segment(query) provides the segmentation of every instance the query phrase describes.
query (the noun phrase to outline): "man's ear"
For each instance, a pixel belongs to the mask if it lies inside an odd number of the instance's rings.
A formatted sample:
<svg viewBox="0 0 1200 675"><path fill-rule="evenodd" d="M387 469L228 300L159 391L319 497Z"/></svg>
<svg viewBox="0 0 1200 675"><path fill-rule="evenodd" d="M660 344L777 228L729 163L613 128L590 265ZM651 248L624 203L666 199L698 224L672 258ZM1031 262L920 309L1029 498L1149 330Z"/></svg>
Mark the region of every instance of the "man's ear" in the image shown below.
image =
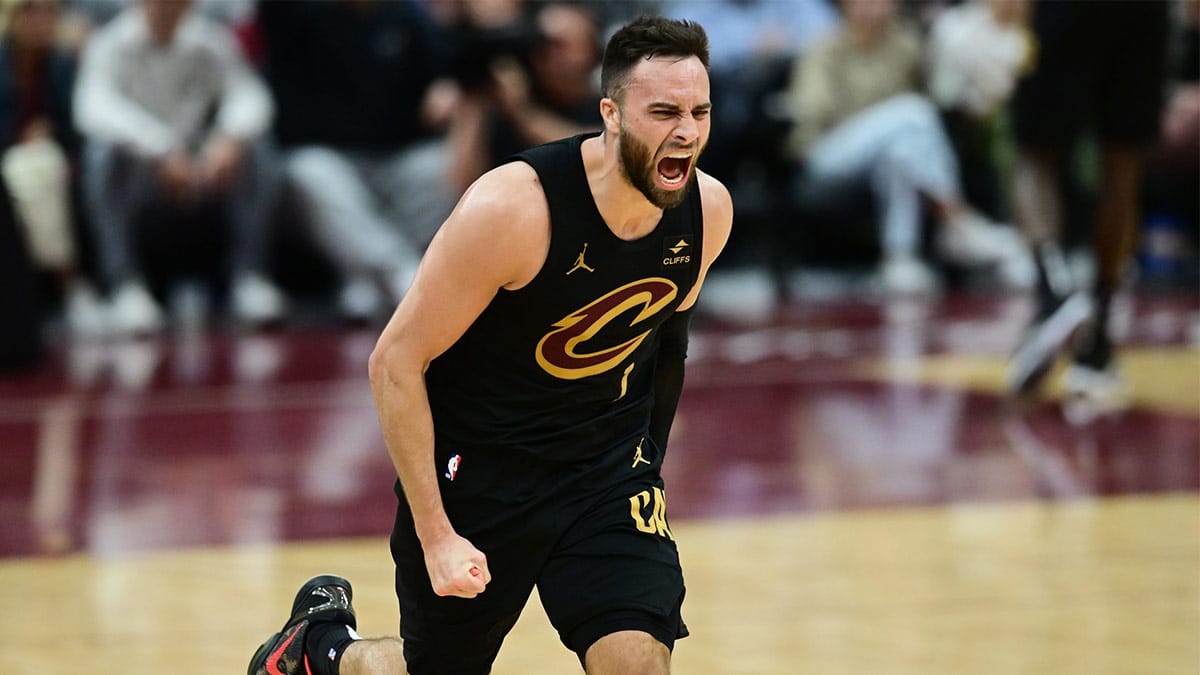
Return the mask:
<svg viewBox="0 0 1200 675"><path fill-rule="evenodd" d="M612 99L606 97L601 100L600 105L600 111L604 124L606 133L609 137L619 134L621 114L618 104Z"/></svg>

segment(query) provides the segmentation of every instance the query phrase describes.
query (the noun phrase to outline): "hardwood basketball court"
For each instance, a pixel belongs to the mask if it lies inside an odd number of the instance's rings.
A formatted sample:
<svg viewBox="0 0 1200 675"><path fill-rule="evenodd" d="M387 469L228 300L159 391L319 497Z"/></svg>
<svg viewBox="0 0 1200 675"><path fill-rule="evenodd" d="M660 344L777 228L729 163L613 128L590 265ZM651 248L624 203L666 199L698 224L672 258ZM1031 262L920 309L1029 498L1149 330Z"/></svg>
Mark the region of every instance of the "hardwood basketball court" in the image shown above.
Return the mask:
<svg viewBox="0 0 1200 675"><path fill-rule="evenodd" d="M1123 365L1133 388L1129 408L1105 412L1078 410L1061 399L1053 382L1042 399L1014 403L998 393L1005 359L1030 307L1020 298L964 295L900 308L867 302L808 302L791 306L767 324L737 327L710 321L698 326L666 476L673 530L680 543L688 586L685 616L692 634L675 649L674 671L685 674L1111 674L1200 673L1200 297L1144 294L1125 304ZM374 331L321 329L258 335L212 332L58 350L39 372L0 380L0 577L9 593L0 621L0 672L22 675L93 673L241 673L254 647L283 621L296 586L313 574L332 571L352 579L363 635L395 633L397 618L386 539L393 507L391 468L379 437L364 370ZM574 657L559 645L534 596L493 670L505 674L580 672Z"/></svg>

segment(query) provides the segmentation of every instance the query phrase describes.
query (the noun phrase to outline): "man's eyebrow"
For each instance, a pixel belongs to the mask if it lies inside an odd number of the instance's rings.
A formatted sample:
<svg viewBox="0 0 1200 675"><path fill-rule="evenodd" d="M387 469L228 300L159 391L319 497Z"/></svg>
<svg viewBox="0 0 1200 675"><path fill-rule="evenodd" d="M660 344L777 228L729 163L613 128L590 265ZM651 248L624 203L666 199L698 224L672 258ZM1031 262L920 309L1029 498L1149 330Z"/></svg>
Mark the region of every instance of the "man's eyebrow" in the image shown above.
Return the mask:
<svg viewBox="0 0 1200 675"><path fill-rule="evenodd" d="M661 102L653 102L647 105L647 108L667 109L673 111L678 111L682 109L678 104L671 102ZM711 102L705 102L694 107L693 110L707 110L712 108Z"/></svg>

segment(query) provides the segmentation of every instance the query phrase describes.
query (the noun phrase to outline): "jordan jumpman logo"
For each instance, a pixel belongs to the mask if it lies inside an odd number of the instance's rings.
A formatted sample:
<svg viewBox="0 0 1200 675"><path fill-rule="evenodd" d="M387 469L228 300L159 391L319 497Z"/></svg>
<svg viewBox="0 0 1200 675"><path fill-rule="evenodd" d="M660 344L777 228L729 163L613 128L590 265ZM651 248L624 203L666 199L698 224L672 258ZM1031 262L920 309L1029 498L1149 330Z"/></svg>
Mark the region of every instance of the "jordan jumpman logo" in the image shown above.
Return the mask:
<svg viewBox="0 0 1200 675"><path fill-rule="evenodd" d="M569 275L578 269L582 269L589 272L594 272L594 269L586 264L584 260L588 245L586 241L582 250L576 260L574 266L565 274Z"/></svg>
<svg viewBox="0 0 1200 675"><path fill-rule="evenodd" d="M636 453L631 468L635 468L640 463L652 464L651 462L643 457L643 450L642 446L646 438L642 437L636 449Z"/></svg>

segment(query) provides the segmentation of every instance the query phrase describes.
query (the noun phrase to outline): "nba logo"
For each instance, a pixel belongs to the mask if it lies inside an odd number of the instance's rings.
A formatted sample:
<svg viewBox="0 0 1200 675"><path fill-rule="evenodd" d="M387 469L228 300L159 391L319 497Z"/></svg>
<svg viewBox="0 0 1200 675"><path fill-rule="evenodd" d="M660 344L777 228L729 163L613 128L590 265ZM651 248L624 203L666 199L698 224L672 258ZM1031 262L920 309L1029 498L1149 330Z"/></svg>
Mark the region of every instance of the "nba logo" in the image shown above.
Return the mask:
<svg viewBox="0 0 1200 675"><path fill-rule="evenodd" d="M450 457L447 466L447 472L443 475L451 481L455 479L461 460L460 454L455 454Z"/></svg>

